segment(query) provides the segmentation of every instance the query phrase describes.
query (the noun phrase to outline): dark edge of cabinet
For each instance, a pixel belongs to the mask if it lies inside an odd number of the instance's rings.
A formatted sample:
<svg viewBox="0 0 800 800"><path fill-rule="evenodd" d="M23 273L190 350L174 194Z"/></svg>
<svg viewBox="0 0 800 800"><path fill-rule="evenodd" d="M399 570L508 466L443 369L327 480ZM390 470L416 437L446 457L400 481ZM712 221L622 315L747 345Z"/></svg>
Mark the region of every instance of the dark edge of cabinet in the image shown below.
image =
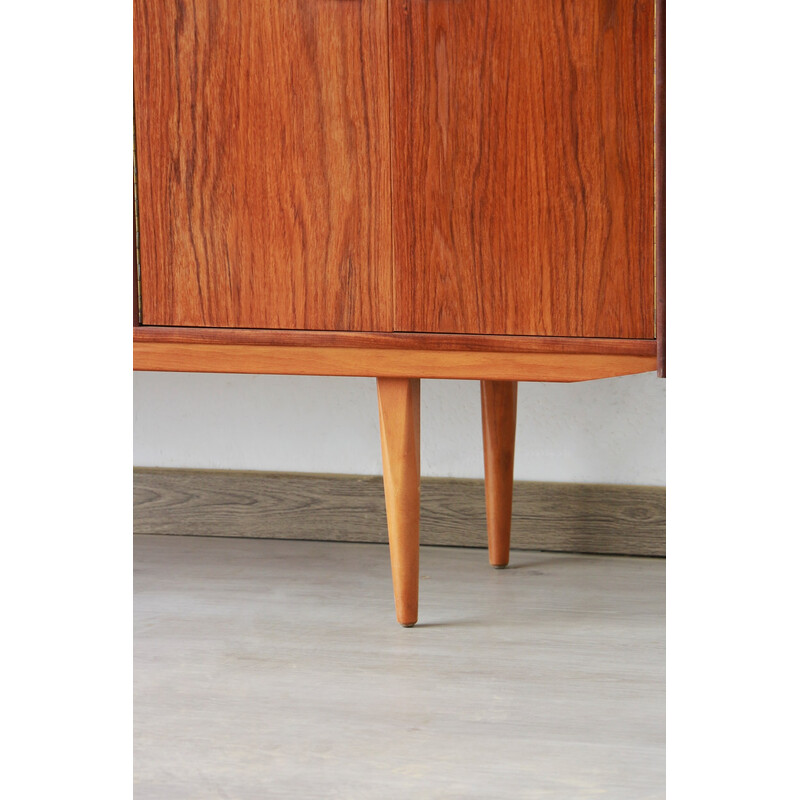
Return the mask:
<svg viewBox="0 0 800 800"><path fill-rule="evenodd" d="M655 136L656 156L656 271L657 294L656 307L657 369L658 377L666 378L666 232L666 33L665 10L666 0L657 0L656 5L656 128Z"/></svg>
<svg viewBox="0 0 800 800"><path fill-rule="evenodd" d="M132 180L133 244L133 327L142 326L142 309L140 279L141 272L140 268L139 245L138 206L138 193L136 123L135 89L132 87L133 109L133 165Z"/></svg>
<svg viewBox="0 0 800 800"><path fill-rule="evenodd" d="M136 327L140 326L140 305L138 293L138 268L137 259L136 236L137 238L136 220L135 195L134 193L133 218L133 326Z"/></svg>

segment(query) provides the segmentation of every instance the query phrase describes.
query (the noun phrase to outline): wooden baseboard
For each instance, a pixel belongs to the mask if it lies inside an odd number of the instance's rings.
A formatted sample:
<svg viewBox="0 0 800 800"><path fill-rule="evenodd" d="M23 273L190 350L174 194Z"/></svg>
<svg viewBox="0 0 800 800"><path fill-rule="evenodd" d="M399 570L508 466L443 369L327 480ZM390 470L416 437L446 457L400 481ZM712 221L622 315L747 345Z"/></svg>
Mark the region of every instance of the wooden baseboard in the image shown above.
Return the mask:
<svg viewBox="0 0 800 800"><path fill-rule="evenodd" d="M134 473L134 533L367 542L387 542L387 534L382 477L201 470L135 468ZM665 556L665 488L659 487L527 482L515 482L511 540L513 549L648 556ZM421 489L421 544L487 547L483 480L423 478Z"/></svg>

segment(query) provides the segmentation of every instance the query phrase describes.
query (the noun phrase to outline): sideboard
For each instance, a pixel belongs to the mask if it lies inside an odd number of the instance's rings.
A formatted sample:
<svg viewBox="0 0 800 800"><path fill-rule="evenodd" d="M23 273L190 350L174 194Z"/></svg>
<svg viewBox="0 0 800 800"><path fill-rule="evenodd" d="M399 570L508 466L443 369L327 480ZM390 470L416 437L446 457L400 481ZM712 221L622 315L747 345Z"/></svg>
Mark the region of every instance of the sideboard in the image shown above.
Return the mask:
<svg viewBox="0 0 800 800"><path fill-rule="evenodd" d="M419 572L420 378L461 378L481 381L489 555L491 565L506 566L509 556L517 381L585 381L654 370L665 376L665 6L653 0L157 0L134 0L134 369L142 370L360 376L376 377L390 550L397 619L405 627L416 623Z"/></svg>

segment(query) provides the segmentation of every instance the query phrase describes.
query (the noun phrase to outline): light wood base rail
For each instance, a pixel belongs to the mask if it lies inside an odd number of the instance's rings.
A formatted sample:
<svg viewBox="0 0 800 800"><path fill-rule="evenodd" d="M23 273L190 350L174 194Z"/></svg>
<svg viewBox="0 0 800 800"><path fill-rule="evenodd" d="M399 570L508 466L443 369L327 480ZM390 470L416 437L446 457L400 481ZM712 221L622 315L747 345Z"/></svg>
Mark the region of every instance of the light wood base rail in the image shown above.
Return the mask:
<svg viewBox="0 0 800 800"><path fill-rule="evenodd" d="M140 326L134 329L133 365L135 370L227 373L286 374L409 378L512 380L570 382L648 372L656 369L656 340L601 339L552 337L431 334L271 331L224 329L201 329Z"/></svg>

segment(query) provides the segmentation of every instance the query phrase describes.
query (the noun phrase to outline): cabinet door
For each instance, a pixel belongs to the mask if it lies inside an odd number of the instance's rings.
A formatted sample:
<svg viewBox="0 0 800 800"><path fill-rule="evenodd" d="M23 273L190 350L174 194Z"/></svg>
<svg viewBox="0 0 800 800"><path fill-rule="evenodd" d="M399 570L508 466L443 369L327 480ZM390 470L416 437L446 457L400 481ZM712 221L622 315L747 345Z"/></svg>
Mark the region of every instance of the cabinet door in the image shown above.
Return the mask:
<svg viewBox="0 0 800 800"><path fill-rule="evenodd" d="M286 0L135 0L135 103L143 323L157 325L343 330L392 330L392 296L387 3L374 1Z"/></svg>
<svg viewBox="0 0 800 800"><path fill-rule="evenodd" d="M391 0L390 49L392 67L396 330L412 331L654 338L654 60L654 0Z"/></svg>

